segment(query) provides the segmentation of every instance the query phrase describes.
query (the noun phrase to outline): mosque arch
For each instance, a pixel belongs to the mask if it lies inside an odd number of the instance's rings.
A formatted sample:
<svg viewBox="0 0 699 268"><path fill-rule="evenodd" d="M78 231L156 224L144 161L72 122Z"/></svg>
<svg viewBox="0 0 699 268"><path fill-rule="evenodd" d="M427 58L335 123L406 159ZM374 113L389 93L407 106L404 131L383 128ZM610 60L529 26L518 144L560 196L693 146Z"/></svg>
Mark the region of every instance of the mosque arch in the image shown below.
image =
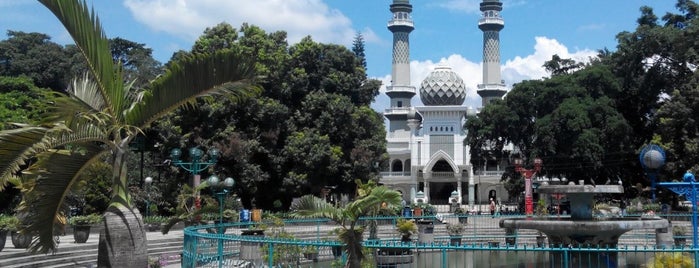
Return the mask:
<svg viewBox="0 0 699 268"><path fill-rule="evenodd" d="M402 172L403 170L403 164L401 160L397 159L396 159L392 161L391 166L391 172Z"/></svg>
<svg viewBox="0 0 699 268"><path fill-rule="evenodd" d="M433 154L433 155L430 160L425 166L424 170L428 171L432 171L435 166L439 161L439 164L438 168L441 169L445 169L443 168L445 164L444 162L440 162L440 160L442 160L446 162L446 166L450 167L452 169L450 170L438 170L441 171L445 171L458 172L459 170L458 166L457 166L452 158L445 152L441 150Z"/></svg>

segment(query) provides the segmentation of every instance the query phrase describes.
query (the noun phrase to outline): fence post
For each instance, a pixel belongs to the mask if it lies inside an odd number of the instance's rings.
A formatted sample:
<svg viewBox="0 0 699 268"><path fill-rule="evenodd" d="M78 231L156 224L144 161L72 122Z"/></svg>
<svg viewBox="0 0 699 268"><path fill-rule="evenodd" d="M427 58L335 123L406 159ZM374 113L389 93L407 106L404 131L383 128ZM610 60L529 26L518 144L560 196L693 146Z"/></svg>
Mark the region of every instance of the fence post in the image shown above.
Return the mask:
<svg viewBox="0 0 699 268"><path fill-rule="evenodd" d="M445 268L449 267L448 264L447 256L447 252L446 248L442 248L442 267Z"/></svg>
<svg viewBox="0 0 699 268"><path fill-rule="evenodd" d="M563 259L563 266L561 267L569 267L569 255L570 253L569 248L564 248L560 247L563 249L563 255L562 253Z"/></svg>
<svg viewBox="0 0 699 268"><path fill-rule="evenodd" d="M267 244L269 245L268 253L268 267L275 267L274 264L274 244L275 243L271 242Z"/></svg>

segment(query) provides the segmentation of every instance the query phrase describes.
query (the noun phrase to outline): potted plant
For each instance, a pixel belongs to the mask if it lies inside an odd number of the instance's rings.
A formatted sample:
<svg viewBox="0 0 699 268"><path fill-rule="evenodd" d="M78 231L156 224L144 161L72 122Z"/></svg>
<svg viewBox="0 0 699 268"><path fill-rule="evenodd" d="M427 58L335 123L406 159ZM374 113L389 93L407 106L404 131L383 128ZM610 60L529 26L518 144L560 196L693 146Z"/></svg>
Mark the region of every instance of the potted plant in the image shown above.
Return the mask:
<svg viewBox="0 0 699 268"><path fill-rule="evenodd" d="M231 209L227 209L223 211L223 215L224 221L229 222L237 222L239 219L239 213L235 210Z"/></svg>
<svg viewBox="0 0 699 268"><path fill-rule="evenodd" d="M401 237L401 242L411 242L412 240L411 236L417 232L417 227L416 223L412 220L404 219L402 218L397 220L396 226L396 230L400 233Z"/></svg>
<svg viewBox="0 0 699 268"><path fill-rule="evenodd" d="M460 206L454 210L454 215L458 217L459 223L463 224L467 224L468 215L466 211Z"/></svg>
<svg viewBox="0 0 699 268"><path fill-rule="evenodd" d="M28 248L32 240L32 235L28 233L19 232L22 226L22 221L16 216L10 216L6 218L6 223L7 229L11 234L11 239L12 243L15 248Z"/></svg>
<svg viewBox="0 0 699 268"><path fill-rule="evenodd" d="M318 258L318 253L319 255L318 248L315 246L307 246L303 247L303 254L306 259L311 260L315 262L317 262Z"/></svg>
<svg viewBox="0 0 699 268"><path fill-rule="evenodd" d="M202 224L207 224L207 220L204 214L218 213L218 207L216 201L209 196L198 194L204 189L209 186L209 182L204 182L193 188L187 185L183 185L176 199L177 203L174 216L169 218L167 222L162 226L161 231L163 234L167 234L174 225L183 221L185 226L197 225Z"/></svg>
<svg viewBox="0 0 699 268"><path fill-rule="evenodd" d="M334 258L338 258L342 256L344 250L343 246L339 245L337 246L331 246L331 250ZM335 237L335 238L339 237L341 230L341 228L335 228L329 232L328 235L331 237ZM332 241L336 241L338 240L334 240Z"/></svg>
<svg viewBox="0 0 699 268"><path fill-rule="evenodd" d="M685 226L677 225L672 228L674 242L675 246L680 247L684 247L686 244L686 238L687 230Z"/></svg>
<svg viewBox="0 0 699 268"><path fill-rule="evenodd" d="M450 237L450 245L454 246L458 246L461 244L462 234L463 233L465 229L463 225L461 224L456 224L448 223L446 226L447 231Z"/></svg>
<svg viewBox="0 0 699 268"><path fill-rule="evenodd" d="M4 215L0 214L0 252L3 250L6 242L7 234L9 232L10 218L9 216Z"/></svg>
<svg viewBox="0 0 699 268"><path fill-rule="evenodd" d="M147 231L152 232L156 231L160 231L161 229L162 224L166 223L169 219L167 217L161 216L148 216L143 218L144 223Z"/></svg>
<svg viewBox="0 0 699 268"><path fill-rule="evenodd" d="M74 216L68 219L68 223L72 226L74 230L73 233L74 239L76 243L84 243L88 240L90 233L91 225L99 223L102 221L102 217L97 214L90 214L88 215Z"/></svg>

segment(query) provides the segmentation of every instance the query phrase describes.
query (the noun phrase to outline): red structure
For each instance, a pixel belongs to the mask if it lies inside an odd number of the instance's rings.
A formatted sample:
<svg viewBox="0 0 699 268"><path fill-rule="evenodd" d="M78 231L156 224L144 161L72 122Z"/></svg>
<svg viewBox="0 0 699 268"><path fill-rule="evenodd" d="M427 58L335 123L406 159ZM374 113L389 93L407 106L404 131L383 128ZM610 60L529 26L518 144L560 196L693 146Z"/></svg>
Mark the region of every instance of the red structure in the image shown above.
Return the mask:
<svg viewBox="0 0 699 268"><path fill-rule="evenodd" d="M515 167L515 171L520 173L525 179L525 215L533 215L533 200L532 179L536 173L540 171L543 161L539 158L535 158L534 163L534 169L526 169L522 167L523 161L519 158L514 159Z"/></svg>

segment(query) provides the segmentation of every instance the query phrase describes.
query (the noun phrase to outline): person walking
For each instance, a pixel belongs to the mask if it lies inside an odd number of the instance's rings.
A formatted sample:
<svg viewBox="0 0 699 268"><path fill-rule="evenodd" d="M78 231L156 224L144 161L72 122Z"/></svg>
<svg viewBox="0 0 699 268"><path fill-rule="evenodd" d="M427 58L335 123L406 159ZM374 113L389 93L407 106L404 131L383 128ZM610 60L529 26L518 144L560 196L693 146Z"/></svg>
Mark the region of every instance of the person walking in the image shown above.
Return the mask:
<svg viewBox="0 0 699 268"><path fill-rule="evenodd" d="M495 202L493 198L490 198L490 207L489 205L490 212L493 218L495 217L495 210L496 206Z"/></svg>

